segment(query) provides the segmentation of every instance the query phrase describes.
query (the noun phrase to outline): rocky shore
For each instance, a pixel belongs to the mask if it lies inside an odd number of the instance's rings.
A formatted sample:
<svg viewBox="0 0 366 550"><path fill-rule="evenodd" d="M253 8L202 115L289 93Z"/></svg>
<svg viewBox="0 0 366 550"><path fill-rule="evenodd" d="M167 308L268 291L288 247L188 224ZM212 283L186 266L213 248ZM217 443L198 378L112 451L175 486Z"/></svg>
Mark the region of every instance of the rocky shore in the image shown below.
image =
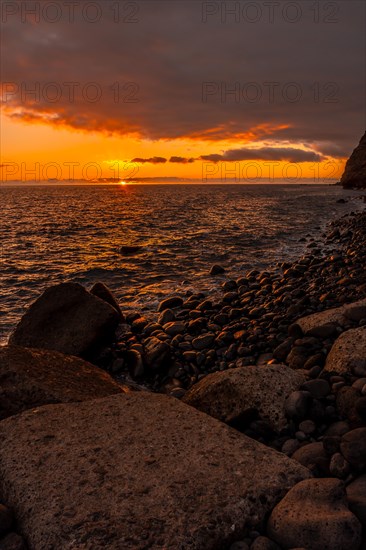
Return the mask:
<svg viewBox="0 0 366 550"><path fill-rule="evenodd" d="M321 242L309 241L305 255L291 264L279 264L273 271L249 271L234 281L226 276L219 299L202 294L169 297L161 303L152 322L137 312L128 316L101 282L88 291L78 284L68 283L51 287L29 308L9 339L9 345L0 349L0 439L0 548L10 550L54 548L69 549L185 549L276 550L280 549L337 550L366 549L366 212L349 215L334 222ZM219 266L213 267L212 276L225 277Z"/></svg>

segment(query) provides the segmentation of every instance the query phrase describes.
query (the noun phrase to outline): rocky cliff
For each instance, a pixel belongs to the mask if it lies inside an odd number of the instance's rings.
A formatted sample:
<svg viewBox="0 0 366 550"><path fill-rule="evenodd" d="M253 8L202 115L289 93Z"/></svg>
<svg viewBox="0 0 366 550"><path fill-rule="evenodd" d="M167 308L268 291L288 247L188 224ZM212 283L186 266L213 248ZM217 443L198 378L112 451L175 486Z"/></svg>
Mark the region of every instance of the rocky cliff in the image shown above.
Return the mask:
<svg viewBox="0 0 366 550"><path fill-rule="evenodd" d="M355 148L347 162L341 179L341 183L343 187L348 189L353 188L366 188L366 131L361 139L359 145Z"/></svg>

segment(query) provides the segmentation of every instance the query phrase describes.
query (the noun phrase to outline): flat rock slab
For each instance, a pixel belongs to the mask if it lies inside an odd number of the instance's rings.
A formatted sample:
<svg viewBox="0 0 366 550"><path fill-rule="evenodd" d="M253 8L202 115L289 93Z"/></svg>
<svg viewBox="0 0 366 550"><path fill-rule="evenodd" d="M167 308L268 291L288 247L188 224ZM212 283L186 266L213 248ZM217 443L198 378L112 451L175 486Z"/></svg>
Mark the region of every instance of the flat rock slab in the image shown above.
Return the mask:
<svg viewBox="0 0 366 550"><path fill-rule="evenodd" d="M334 343L327 357L325 367L325 371L342 374L347 373L354 373L361 376L364 370L366 375L366 326L365 326L348 330L341 334Z"/></svg>
<svg viewBox="0 0 366 550"><path fill-rule="evenodd" d="M251 366L232 369L208 375L190 389L183 398L184 402L220 420L229 423L241 418L251 411L256 411L262 420L266 420L273 429L280 431L287 423L284 406L286 399L293 391L298 390L305 381L305 377L300 373L284 365L269 365L267 366Z"/></svg>
<svg viewBox="0 0 366 550"><path fill-rule="evenodd" d="M294 461L173 398L162 395L139 392L74 404L50 405L9 418L0 423L0 493L15 513L20 530L32 550L46 549L71 550L171 549L210 550L229 547L231 542L241 539L246 529L258 524L294 484L309 477L309 471Z"/></svg>
<svg viewBox="0 0 366 550"><path fill-rule="evenodd" d="M366 318L366 298L358 301L335 308L330 309L301 318L296 321L296 324L299 325L304 335L307 335L315 330L330 324L334 324L342 327L351 320L361 320L362 318Z"/></svg>
<svg viewBox="0 0 366 550"><path fill-rule="evenodd" d="M58 403L76 402L105 397L110 395L127 391L127 388L116 383L107 373L95 366L77 357L67 356L57 352L45 350L39 350L14 346L0 347L0 420L29 409L47 404Z"/></svg>
<svg viewBox="0 0 366 550"><path fill-rule="evenodd" d="M65 354L88 358L105 343L112 339L121 316L109 303L90 293L78 283L63 283L47 289L30 307L22 318L9 340L10 344L26 347L56 350Z"/></svg>

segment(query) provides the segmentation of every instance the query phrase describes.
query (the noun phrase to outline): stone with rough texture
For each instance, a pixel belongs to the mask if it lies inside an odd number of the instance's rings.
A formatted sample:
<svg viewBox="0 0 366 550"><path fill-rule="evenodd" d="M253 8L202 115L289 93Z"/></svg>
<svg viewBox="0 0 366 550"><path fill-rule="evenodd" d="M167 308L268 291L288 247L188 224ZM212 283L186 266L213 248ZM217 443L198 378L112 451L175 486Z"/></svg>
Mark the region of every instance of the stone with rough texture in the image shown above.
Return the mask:
<svg viewBox="0 0 366 550"><path fill-rule="evenodd" d="M244 537L247 529L254 529L294 484L309 477L308 471L294 461L173 398L156 394L137 392L80 403L44 406L7 419L0 423L0 493L15 513L19 527L32 549L53 548L60 550L88 549L99 550L117 550L168 549L212 550L229 547L231 543Z"/></svg>
<svg viewBox="0 0 366 550"><path fill-rule="evenodd" d="M269 536L284 548L296 548L303 547L310 550L358 550L361 542L361 526L358 520L347 507L344 485L338 480L330 478L304 480L291 489L280 503L275 507L270 516L267 527Z"/></svg>
<svg viewBox="0 0 366 550"><path fill-rule="evenodd" d="M63 283L47 289L30 307L22 318L9 340L10 344L26 347L56 350L65 354L78 356L86 358L90 358L94 352L113 338L114 331L120 319L118 312L109 304L103 300L93 295L77 283Z"/></svg>
<svg viewBox="0 0 366 550"><path fill-rule="evenodd" d="M356 368L366 368L366 326L361 327L349 330L341 334L334 343L328 355L325 366L325 371L341 374L346 373L353 373Z"/></svg>
<svg viewBox="0 0 366 550"><path fill-rule="evenodd" d="M366 467L366 427L361 427L350 431L343 435L341 440L340 447L341 452L345 459L355 468L361 470Z"/></svg>
<svg viewBox="0 0 366 550"><path fill-rule="evenodd" d="M298 389L305 380L303 375L283 365L270 365L266 366L251 366L232 369L222 372L217 372L209 375L192 387L185 395L184 402L224 422L230 423L245 416L249 411L257 411L261 419L267 421L272 428L279 431L287 424L284 407L286 399L294 390Z"/></svg>
<svg viewBox="0 0 366 550"><path fill-rule="evenodd" d="M346 491L350 510L354 513L362 524L364 529L366 528L366 474L357 478L347 486Z"/></svg>
<svg viewBox="0 0 366 550"><path fill-rule="evenodd" d="M118 384L105 372L97 367L77 357L64 355L54 351L25 348L14 346L0 347L0 419L19 413L25 410L51 403L62 403L89 400L127 391L126 387Z"/></svg>
<svg viewBox="0 0 366 550"><path fill-rule="evenodd" d="M353 151L345 166L344 172L341 178L341 183L343 187L347 189L354 188L362 189L366 188L366 131L358 145Z"/></svg>
<svg viewBox="0 0 366 550"><path fill-rule="evenodd" d="M355 302L309 315L305 317L300 318L296 321L296 325L300 327L304 335L310 335L322 337L327 337L326 333L320 334L316 334L317 330L322 332L325 326L329 328L329 335L332 335L334 331L330 329L332 325L343 327L350 320L360 320L360 314L362 316L362 312L366 306L366 299L362 299Z"/></svg>

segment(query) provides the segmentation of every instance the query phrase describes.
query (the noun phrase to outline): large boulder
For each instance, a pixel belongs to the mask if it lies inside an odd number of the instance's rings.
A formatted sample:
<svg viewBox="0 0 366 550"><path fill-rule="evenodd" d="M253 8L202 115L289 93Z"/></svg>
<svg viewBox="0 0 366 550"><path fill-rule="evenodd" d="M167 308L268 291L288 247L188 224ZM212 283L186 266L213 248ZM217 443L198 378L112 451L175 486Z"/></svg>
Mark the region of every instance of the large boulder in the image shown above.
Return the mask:
<svg viewBox="0 0 366 550"><path fill-rule="evenodd" d="M341 179L342 186L347 189L354 188L366 188L366 131L358 145L352 153L346 164L344 172Z"/></svg>
<svg viewBox="0 0 366 550"><path fill-rule="evenodd" d="M270 516L267 527L269 536L284 548L300 548L315 550L358 550L361 543L361 525L357 518L348 510L343 482L332 478L304 480L291 489L281 502L275 507Z"/></svg>
<svg viewBox="0 0 366 550"><path fill-rule="evenodd" d="M366 373L366 326L348 330L341 334L334 343L327 357L325 367L325 371L341 374L348 373L358 374L360 376Z"/></svg>
<svg viewBox="0 0 366 550"><path fill-rule="evenodd" d="M15 513L19 529L32 549L55 548L62 550L87 549L100 550L186 548L193 550L228 548L231 542L241 539L247 530L257 525L294 484L309 477L308 470L285 456L250 439L222 423L168 396L143 392L136 392L75 404L49 405L8 418L0 423L0 493Z"/></svg>
<svg viewBox="0 0 366 550"><path fill-rule="evenodd" d="M298 319L296 323L301 329L304 335L325 338L334 334L337 327L343 327L351 321L358 321L366 317L366 299L362 299L355 302L338 307L315 313Z"/></svg>
<svg viewBox="0 0 366 550"><path fill-rule="evenodd" d="M364 529L366 529L366 473L353 481L348 485L346 489L348 502L350 509L356 516L362 524Z"/></svg>
<svg viewBox="0 0 366 550"><path fill-rule="evenodd" d="M267 421L274 430L280 431L287 423L285 412L285 402L287 397L305 382L304 376L284 365L271 365L267 366L251 366L233 369L208 375L192 387L184 396L184 402L220 420L231 424L241 418L250 417L250 413L256 411L261 419Z"/></svg>
<svg viewBox="0 0 366 550"><path fill-rule="evenodd" d="M0 347L0 420L28 409L51 403L60 403L75 402L105 397L112 394L124 392L128 389L116 383L107 373L95 366L79 358L72 356L67 356L55 351L31 349L14 346Z"/></svg>
<svg viewBox="0 0 366 550"><path fill-rule="evenodd" d="M76 283L64 283L49 288L34 302L22 318L9 340L10 344L26 347L56 350L69 355L74 355L86 358L91 358L93 353L114 337L114 331L120 319L120 314L109 303L90 293L80 285Z"/></svg>

